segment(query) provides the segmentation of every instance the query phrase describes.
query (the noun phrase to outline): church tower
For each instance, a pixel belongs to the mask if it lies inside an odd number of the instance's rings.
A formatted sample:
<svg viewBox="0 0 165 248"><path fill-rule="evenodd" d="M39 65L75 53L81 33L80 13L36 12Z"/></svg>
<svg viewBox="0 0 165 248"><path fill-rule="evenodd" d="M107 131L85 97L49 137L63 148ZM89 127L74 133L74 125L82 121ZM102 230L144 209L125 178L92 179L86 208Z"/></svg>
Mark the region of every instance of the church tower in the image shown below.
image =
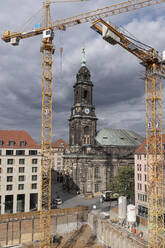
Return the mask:
<svg viewBox="0 0 165 248"><path fill-rule="evenodd" d="M69 140L70 146L74 146L77 145L81 146L86 144L87 145L94 145L95 143L96 128L97 124L97 119L95 113L95 108L93 105L93 98L92 93L93 89L93 85L90 78L90 72L86 66L85 50L83 47L82 52L81 67L77 73L76 82L73 87L74 89L74 104L71 110L71 115L69 121Z"/></svg>

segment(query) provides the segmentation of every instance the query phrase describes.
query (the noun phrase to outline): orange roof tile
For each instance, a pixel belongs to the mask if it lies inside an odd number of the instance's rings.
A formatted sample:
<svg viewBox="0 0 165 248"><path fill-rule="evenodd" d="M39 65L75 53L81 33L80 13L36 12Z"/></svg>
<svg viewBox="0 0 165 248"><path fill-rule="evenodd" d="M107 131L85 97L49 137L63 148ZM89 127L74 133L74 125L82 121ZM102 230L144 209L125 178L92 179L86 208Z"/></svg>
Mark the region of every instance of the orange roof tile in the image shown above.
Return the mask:
<svg viewBox="0 0 165 248"><path fill-rule="evenodd" d="M57 141L52 143L52 148L66 147L69 145L62 139L58 139Z"/></svg>
<svg viewBox="0 0 165 248"><path fill-rule="evenodd" d="M0 141L2 141L2 145L0 147L5 148L22 148L20 149L28 148L32 148L39 149L39 146L26 131L8 130L0 130ZM9 141L14 141L14 146L9 146ZM25 146L20 146L20 141L25 141Z"/></svg>
<svg viewBox="0 0 165 248"><path fill-rule="evenodd" d="M146 153L145 148L146 142L146 138L143 142L138 148L135 152L135 154L138 153ZM162 137L162 143L165 144L165 134L163 134Z"/></svg>

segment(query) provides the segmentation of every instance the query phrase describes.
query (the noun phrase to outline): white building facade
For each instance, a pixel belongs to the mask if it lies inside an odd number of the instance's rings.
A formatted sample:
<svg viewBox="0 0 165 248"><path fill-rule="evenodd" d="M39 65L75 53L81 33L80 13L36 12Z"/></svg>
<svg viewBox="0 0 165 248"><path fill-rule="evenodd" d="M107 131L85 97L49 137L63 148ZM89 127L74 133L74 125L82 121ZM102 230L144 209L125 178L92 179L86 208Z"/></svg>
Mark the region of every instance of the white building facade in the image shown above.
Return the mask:
<svg viewBox="0 0 165 248"><path fill-rule="evenodd" d="M25 212L39 210L40 194L41 168L41 161L40 148L37 144L26 131L0 130L0 214L10 213Z"/></svg>
<svg viewBox="0 0 165 248"><path fill-rule="evenodd" d="M137 215L139 215L143 217L147 217L148 213L147 196L147 168L146 149L146 140L144 140L144 141L141 145L136 151L134 156L135 168L135 201L136 211ZM163 134L163 147L164 157L165 155L165 134ZM165 205L165 179L164 181L164 207ZM164 179L165 177L165 163L164 165ZM165 210L164 208L164 212L165 214Z"/></svg>
<svg viewBox="0 0 165 248"><path fill-rule="evenodd" d="M56 172L55 175L55 180L61 182L62 180L63 166L63 157L65 149L69 146L68 145L63 139L58 139L56 142L52 143L52 169Z"/></svg>

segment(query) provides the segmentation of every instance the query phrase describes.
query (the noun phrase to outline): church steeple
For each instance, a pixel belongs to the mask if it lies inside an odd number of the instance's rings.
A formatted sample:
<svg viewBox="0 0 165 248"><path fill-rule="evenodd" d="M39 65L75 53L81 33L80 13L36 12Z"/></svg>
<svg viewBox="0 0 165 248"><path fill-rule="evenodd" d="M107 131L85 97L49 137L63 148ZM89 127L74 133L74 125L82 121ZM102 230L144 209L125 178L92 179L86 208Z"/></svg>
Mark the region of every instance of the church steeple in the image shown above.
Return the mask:
<svg viewBox="0 0 165 248"><path fill-rule="evenodd" d="M93 103L92 90L93 86L89 69L86 67L86 63L85 48L83 48L82 51L81 63L81 67L78 72L76 78L77 79L75 85L73 86L74 90L74 104L71 110L70 125L70 130L69 134L70 138L70 145L79 145L81 146L85 144L94 144L95 142L96 127L97 123L97 119L95 115L95 106L94 108Z"/></svg>

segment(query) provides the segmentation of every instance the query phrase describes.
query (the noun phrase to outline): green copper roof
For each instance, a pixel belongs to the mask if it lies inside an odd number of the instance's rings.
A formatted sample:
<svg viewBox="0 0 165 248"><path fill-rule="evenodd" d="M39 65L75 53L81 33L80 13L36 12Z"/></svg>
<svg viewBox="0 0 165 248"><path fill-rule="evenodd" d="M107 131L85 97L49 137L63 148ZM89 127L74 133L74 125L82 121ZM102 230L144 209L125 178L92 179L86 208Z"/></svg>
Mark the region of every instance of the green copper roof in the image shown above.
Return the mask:
<svg viewBox="0 0 165 248"><path fill-rule="evenodd" d="M96 140L99 144L107 146L139 146L143 142L144 138L138 134L133 131L129 130L119 129L108 128L104 128L99 131L98 132L96 136Z"/></svg>

